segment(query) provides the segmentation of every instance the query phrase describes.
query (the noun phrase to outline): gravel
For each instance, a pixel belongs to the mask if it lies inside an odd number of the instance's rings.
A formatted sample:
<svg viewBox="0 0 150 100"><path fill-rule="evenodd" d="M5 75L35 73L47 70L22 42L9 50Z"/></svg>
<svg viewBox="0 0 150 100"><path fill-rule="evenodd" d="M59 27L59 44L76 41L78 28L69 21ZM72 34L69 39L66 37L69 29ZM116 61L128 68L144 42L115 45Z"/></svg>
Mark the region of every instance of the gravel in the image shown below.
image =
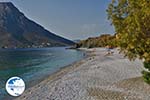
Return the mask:
<svg viewBox="0 0 150 100"><path fill-rule="evenodd" d="M118 54L118 52L115 48L113 55L107 55L106 57L107 51L103 48L96 48L92 49L83 49L89 51L90 51L89 57L85 58L85 59L75 63L68 67L67 67L52 75L40 83L35 86L28 89L18 98L15 100L149 100L147 99L150 95L150 94L144 95L146 94L144 93L150 93L148 89L144 92L142 92L139 88L138 90L138 86L134 87L132 87L136 89L131 89L133 88L129 86L134 86L134 82L131 82L133 81L135 77L141 77L141 72L143 69L142 61L141 61L137 59L134 61L130 61L126 58L124 58L122 54ZM139 86L145 84L144 82L140 80L141 84L139 84ZM121 87L122 82L123 82L125 87ZM127 82L123 80L126 80L128 79L132 80ZM145 85L144 89L145 88L149 87L149 85ZM137 92L133 91L135 90L139 91ZM138 80L137 83L139 83Z"/></svg>

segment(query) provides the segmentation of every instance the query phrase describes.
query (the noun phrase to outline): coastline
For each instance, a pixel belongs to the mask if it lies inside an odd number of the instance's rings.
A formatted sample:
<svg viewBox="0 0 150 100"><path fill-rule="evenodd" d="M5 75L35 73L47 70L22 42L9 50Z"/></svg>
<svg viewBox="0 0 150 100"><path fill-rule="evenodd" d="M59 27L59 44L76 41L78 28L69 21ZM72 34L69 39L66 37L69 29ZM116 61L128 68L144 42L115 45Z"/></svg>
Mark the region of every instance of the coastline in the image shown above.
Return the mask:
<svg viewBox="0 0 150 100"><path fill-rule="evenodd" d="M25 91L27 92L22 94L25 94L25 96L13 97L10 99L17 100L21 100L19 99L24 100L31 100L27 98L26 97L26 93L31 92L33 91L31 90L35 90L31 88L41 87L40 86L40 85L49 81L52 82L56 80L61 78L63 76L68 72L75 69L77 67L81 65L79 64L83 64L87 60L93 57L93 53L91 52L94 52L92 48L91 50L84 48L79 48L75 50L80 50L84 52L84 58L81 59L81 60L73 62L73 63L66 66L62 67L57 71L49 75L43 79L39 80L39 84L34 85L34 82L32 83L31 84ZM7 98L7 97L4 99L9 99L11 98Z"/></svg>
<svg viewBox="0 0 150 100"><path fill-rule="evenodd" d="M58 72L61 70L62 70L67 67L71 66L75 63L81 60L86 58L88 56L86 52L87 51L79 50L81 51L77 50L66 50L64 49L67 47L53 47L55 48L57 52L57 49L62 51L61 49L65 50L66 52L63 54L67 55L70 54L71 51L74 51L72 52L76 55L72 56L74 55L70 56L70 57L74 57L76 58L72 60L68 60L73 62L69 62L68 64L60 64L60 66L61 67L57 68L59 64L57 63L56 69L51 71L52 70L48 71L49 72L45 74L43 78L42 75L38 74L40 76L38 77L34 77L34 80L36 81L30 80L32 81L28 81L24 80L26 88L24 89L27 90L30 88L31 88L45 80L49 77ZM43 49L43 51L46 50L53 49L53 48L38 48L39 49L32 48L27 48L25 49L16 49L14 50L17 51L15 50L20 51L27 51L34 50L38 51L39 50L39 51ZM10 100L15 99L18 97L14 97L8 94L7 91L3 91L7 93L3 95L5 96L1 96L0 100L1 100L1 98L4 100ZM8 49L6 50L11 50L13 51L14 49ZM32 74L34 74L38 73L36 72L34 73ZM76 52L79 52L79 54L78 53L76 54ZM68 53L68 54L64 54L66 53ZM48 64L47 64L48 66L50 65ZM77 55L79 55L80 53L80 56ZM71 59L73 58L68 58ZM41 53L40 55L42 55ZM74 52L75 51L75 53Z"/></svg>
<svg viewBox="0 0 150 100"><path fill-rule="evenodd" d="M80 49L86 51L88 55L87 56L87 57L81 60L70 65L64 67L60 69L60 70L49 76L38 84L34 86L27 89L20 97L16 98L16 100L33 100L37 99L48 100L56 100L54 99L63 100L67 100L65 99L74 100L127 100L147 100L147 99L150 95L145 96L147 95L146 94L150 93L150 91L144 90L144 88L148 88L150 89L147 84L142 81L140 77L141 77L142 66L142 62L139 60L133 61L135 62L130 62L127 58L123 58L123 55L119 54L117 50L115 50L114 54L109 56L105 56L107 51L103 48L95 48L93 49ZM132 84L134 84L133 80L138 84L140 80L140 86L133 87L129 88L131 86L135 86ZM138 87L142 86L143 88L142 90L138 88ZM135 81L136 78L137 81ZM141 95L136 95L139 94Z"/></svg>

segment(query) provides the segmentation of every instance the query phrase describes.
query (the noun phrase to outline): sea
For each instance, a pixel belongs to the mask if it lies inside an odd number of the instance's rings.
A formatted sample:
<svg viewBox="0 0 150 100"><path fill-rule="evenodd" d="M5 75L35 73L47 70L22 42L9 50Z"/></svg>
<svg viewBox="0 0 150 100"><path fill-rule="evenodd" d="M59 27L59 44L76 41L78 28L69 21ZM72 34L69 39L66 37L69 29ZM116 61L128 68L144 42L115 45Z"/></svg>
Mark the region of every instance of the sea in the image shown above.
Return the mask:
<svg viewBox="0 0 150 100"><path fill-rule="evenodd" d="M0 49L0 100L2 100L7 97L7 98L11 97L7 92L5 88L6 83L9 78L16 76L21 78L24 80L26 89L34 85L35 85L41 81L45 78L64 67L82 59L85 57L85 52L83 51L70 49L66 49L66 47L52 47L50 48L36 48L18 49Z"/></svg>

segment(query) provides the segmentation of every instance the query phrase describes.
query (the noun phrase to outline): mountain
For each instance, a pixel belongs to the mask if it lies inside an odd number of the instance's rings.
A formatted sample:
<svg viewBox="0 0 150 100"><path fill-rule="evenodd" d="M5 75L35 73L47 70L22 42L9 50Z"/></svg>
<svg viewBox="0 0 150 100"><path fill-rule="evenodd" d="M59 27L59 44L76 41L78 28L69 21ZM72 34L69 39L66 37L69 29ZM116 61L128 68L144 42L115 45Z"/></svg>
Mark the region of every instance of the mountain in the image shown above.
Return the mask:
<svg viewBox="0 0 150 100"><path fill-rule="evenodd" d="M21 12L10 2L1 2L0 5L0 48L18 48L35 47L39 47L56 46L63 46L72 45L75 43L71 41L54 34L55 33L50 32L40 25L29 19Z"/></svg>
<svg viewBox="0 0 150 100"><path fill-rule="evenodd" d="M73 40L73 42L78 43L82 40L79 39L75 39L77 40Z"/></svg>

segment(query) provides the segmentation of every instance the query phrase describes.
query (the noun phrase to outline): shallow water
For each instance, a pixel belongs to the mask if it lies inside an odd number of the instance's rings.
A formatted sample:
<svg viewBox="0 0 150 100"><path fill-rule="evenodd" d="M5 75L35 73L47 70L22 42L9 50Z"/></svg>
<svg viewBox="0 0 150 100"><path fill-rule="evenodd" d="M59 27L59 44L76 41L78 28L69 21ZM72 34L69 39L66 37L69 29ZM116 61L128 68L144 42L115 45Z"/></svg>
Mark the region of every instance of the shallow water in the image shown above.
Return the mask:
<svg viewBox="0 0 150 100"><path fill-rule="evenodd" d="M84 52L82 51L65 49L65 47L51 47L53 48L49 48L31 49L0 49L0 100L5 97L7 96L7 97L9 96L6 91L5 88L5 84L8 78L15 76L21 77L25 82L27 88L28 86L29 88L31 81L34 85L35 84L39 81L36 80L40 80L45 78L46 76L51 74L55 72L61 68L74 62L80 60L84 57Z"/></svg>

